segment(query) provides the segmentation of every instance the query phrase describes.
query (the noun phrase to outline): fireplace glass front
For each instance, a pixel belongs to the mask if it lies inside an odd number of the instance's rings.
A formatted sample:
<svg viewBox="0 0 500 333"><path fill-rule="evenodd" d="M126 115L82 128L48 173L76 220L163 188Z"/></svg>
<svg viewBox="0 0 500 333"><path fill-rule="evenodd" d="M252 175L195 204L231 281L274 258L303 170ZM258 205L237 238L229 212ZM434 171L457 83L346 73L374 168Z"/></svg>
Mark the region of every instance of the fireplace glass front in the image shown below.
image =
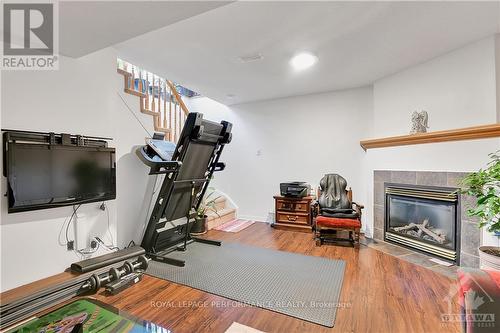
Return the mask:
<svg viewBox="0 0 500 333"><path fill-rule="evenodd" d="M452 191L438 191L432 188L409 188L386 187L386 227L385 234L386 240L392 241L451 260L456 260L457 240L457 194Z"/></svg>

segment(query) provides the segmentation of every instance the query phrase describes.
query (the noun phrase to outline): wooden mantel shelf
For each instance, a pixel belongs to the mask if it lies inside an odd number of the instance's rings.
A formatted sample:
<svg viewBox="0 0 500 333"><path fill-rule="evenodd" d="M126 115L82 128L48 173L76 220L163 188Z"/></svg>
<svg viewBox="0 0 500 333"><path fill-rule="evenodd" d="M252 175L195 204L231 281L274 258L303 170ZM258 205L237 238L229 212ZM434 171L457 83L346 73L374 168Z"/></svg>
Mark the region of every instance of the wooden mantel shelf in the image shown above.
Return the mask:
<svg viewBox="0 0 500 333"><path fill-rule="evenodd" d="M500 137L500 123L495 124L471 127L456 129L409 135L396 136L377 139L372 139L360 141L361 146L364 150L378 148L397 146L410 145L441 142L452 141L468 140Z"/></svg>

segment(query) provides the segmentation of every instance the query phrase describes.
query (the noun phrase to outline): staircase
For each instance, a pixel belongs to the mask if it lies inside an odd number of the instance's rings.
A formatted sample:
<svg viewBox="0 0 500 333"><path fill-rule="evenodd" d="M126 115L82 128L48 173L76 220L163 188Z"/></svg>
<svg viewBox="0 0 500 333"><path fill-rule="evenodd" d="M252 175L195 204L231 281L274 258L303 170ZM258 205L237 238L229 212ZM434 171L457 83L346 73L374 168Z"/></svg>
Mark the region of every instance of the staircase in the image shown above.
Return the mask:
<svg viewBox="0 0 500 333"><path fill-rule="evenodd" d="M228 204L228 201L224 195L221 195L215 202L216 210L217 208L217 213L211 211L207 212L208 220L208 230L215 228L225 223L233 220L237 218L236 209Z"/></svg>
<svg viewBox="0 0 500 333"><path fill-rule="evenodd" d="M124 91L125 93L139 97L139 106L140 112L152 116L154 131L164 133L165 139L176 143L180 135L186 118L189 112L180 95L177 90L176 85L170 81L122 60L118 58L117 72L122 75L124 79Z"/></svg>
<svg viewBox="0 0 500 333"><path fill-rule="evenodd" d="M179 86L166 79L138 67L122 60L118 58L117 65L117 72L124 77L124 91L125 93L139 97L139 108L141 113L152 116L154 131L164 133L166 140L176 143L181 133L184 123L189 112L180 95L177 89L193 93L187 89ZM236 209L229 204L225 196L221 195L216 201L217 213L213 212L208 212L208 230L212 229L232 220L236 219Z"/></svg>

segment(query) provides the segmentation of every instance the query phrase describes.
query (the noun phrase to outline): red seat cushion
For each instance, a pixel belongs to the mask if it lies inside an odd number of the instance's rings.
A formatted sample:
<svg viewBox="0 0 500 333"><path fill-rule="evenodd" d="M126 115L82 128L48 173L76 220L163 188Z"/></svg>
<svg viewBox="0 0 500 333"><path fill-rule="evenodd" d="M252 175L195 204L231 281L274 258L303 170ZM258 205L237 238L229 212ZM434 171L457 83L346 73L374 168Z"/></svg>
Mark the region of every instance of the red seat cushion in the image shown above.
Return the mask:
<svg viewBox="0 0 500 333"><path fill-rule="evenodd" d="M316 219L316 223L318 226L329 227L336 227L357 228L361 228L361 222L357 219L335 218L322 216L318 216Z"/></svg>

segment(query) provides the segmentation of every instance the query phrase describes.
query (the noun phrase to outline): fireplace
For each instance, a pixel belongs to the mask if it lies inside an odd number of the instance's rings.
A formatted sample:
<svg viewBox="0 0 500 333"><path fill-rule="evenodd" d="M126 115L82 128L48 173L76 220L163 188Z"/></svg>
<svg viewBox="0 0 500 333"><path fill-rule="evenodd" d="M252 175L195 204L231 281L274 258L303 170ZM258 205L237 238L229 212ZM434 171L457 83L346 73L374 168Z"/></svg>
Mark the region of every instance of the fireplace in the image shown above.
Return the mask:
<svg viewBox="0 0 500 333"><path fill-rule="evenodd" d="M397 243L406 247L430 254L455 263L459 263L460 245L460 208L460 197L456 192L456 188L385 183L385 228L384 237L386 241Z"/></svg>

